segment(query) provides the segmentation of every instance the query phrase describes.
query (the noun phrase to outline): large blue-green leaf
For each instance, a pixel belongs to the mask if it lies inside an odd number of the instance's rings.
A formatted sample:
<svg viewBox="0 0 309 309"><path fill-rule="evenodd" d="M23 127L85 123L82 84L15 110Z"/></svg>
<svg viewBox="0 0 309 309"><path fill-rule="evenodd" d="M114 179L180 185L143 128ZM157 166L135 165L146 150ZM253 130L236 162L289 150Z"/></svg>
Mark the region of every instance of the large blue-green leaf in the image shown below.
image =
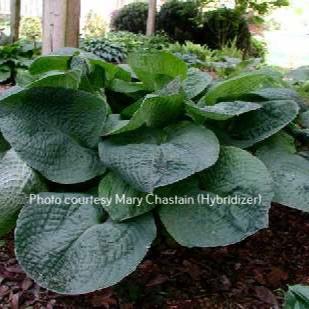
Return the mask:
<svg viewBox="0 0 309 309"><path fill-rule="evenodd" d="M0 237L7 233L14 227L17 217L18 212L27 200L30 193L35 193L45 191L46 188L40 177L29 167L23 162L13 150L9 150L0 161Z"/></svg>
<svg viewBox="0 0 309 309"><path fill-rule="evenodd" d="M146 89L151 90L156 90L160 89L169 82L175 79L176 77L180 77L181 79L185 79L187 74L187 67L185 63L174 55L164 52L157 52L153 53L134 53L128 56L128 62L131 67L136 74L139 79L144 83Z"/></svg>
<svg viewBox="0 0 309 309"><path fill-rule="evenodd" d="M152 94L146 95L142 103L129 121L119 119L119 122L113 122L113 126L109 121L109 128L105 130L105 135L122 133L134 130L144 125L148 127L160 127L168 124L177 119L184 114L184 95L180 81L176 79L159 91ZM114 116L111 117L115 120Z"/></svg>
<svg viewBox="0 0 309 309"><path fill-rule="evenodd" d="M308 309L309 307L309 286L307 285L296 285L292 286L289 286L289 289L285 296L283 307L283 309Z"/></svg>
<svg viewBox="0 0 309 309"><path fill-rule="evenodd" d="M4 138L1 132L0 133L0 160L5 151L7 151L10 147L10 146L6 140Z"/></svg>
<svg viewBox="0 0 309 309"><path fill-rule="evenodd" d="M299 120L301 125L306 128L309 129L309 111L307 111L305 112L301 114L300 113L300 118Z"/></svg>
<svg viewBox="0 0 309 309"><path fill-rule="evenodd" d="M296 148L289 144L287 139L280 136L275 136L269 140L257 151L257 155L265 164L271 173L274 180L274 189L275 193L274 202L304 211L309 212L309 160L302 157L296 154Z"/></svg>
<svg viewBox="0 0 309 309"><path fill-rule="evenodd" d="M114 221L121 221L135 217L139 216L152 210L156 206L153 204L147 203L146 194L138 191L133 188L119 177L111 172L104 176L99 185L99 196L102 200L102 205L107 212Z"/></svg>
<svg viewBox="0 0 309 309"><path fill-rule="evenodd" d="M177 184L170 194L179 198L175 205L161 206L159 213L162 221L167 230L176 241L182 245L190 247L210 247L228 245L242 240L268 225L268 213L273 195L272 188L272 180L264 164L246 151L232 147L222 147L218 162L212 167L202 172L201 176L204 192L197 188L193 190L184 183L180 188ZM184 197L183 202L180 197Z"/></svg>
<svg viewBox="0 0 309 309"><path fill-rule="evenodd" d="M296 118L299 108L295 101L287 100L279 100L277 101L269 101L262 103L262 108L242 115L236 119L228 132L229 136L225 142L228 144L234 145L242 148L246 148L264 140L278 132Z"/></svg>
<svg viewBox="0 0 309 309"><path fill-rule="evenodd" d="M23 208L18 220L15 235L16 256L20 264L27 274L42 286L56 292L64 294L83 294L114 285L127 275L134 271L145 255L156 235L156 229L153 218L149 215L139 217L128 222L119 224L109 221L103 222L103 210L101 206L92 204L88 195L76 194L58 194L49 193L40 195L45 204L38 200ZM47 204L49 198L55 201Z"/></svg>
<svg viewBox="0 0 309 309"><path fill-rule="evenodd" d="M69 69L71 56L65 55L45 55L39 57L34 60L29 69L30 73L34 75L45 73L51 71L64 71Z"/></svg>
<svg viewBox="0 0 309 309"><path fill-rule="evenodd" d="M78 89L81 81L81 72L77 70L71 70L69 71L50 71L41 75L37 79L26 85L27 88L42 87L53 87L57 88L58 87L65 88Z"/></svg>
<svg viewBox="0 0 309 309"><path fill-rule="evenodd" d="M185 123L180 124L166 128L163 130L142 130L129 134L125 134L113 137L103 141L99 146L100 156L104 164L138 190L145 192L152 192L155 188L167 185L183 179L191 175L209 167L215 163L218 158L219 150L219 144L215 135L209 130L201 126Z"/></svg>
<svg viewBox="0 0 309 309"><path fill-rule="evenodd" d="M191 102L186 102L186 109L189 115L191 115L195 120L195 118L219 120L226 120L242 114L262 108L262 105L257 103L238 101L232 102L221 102L217 104L210 106L199 107L199 106Z"/></svg>
<svg viewBox="0 0 309 309"><path fill-rule="evenodd" d="M252 100L250 99L261 101L285 100L292 100L296 102L299 106L302 109L306 109L306 104L302 98L300 96L294 89L286 88L262 88L245 95L244 95L242 99L247 100Z"/></svg>
<svg viewBox="0 0 309 309"><path fill-rule="evenodd" d="M0 101L0 125L3 135L13 148L28 165L42 173L48 179L60 183L68 184L86 181L102 173L103 169L97 154L97 147L107 114L106 104L102 98L85 92L68 89L56 88L31 88L6 97Z"/></svg>
<svg viewBox="0 0 309 309"><path fill-rule="evenodd" d="M183 83L183 87L188 99L192 99L194 98L203 92L210 84L212 80L212 77L208 73L200 71L199 69L195 68L190 68L188 71L188 75L186 79L185 79Z"/></svg>
<svg viewBox="0 0 309 309"><path fill-rule="evenodd" d="M290 71L286 76L287 80L292 84L303 83L309 80L309 66L302 66L298 68Z"/></svg>
<svg viewBox="0 0 309 309"><path fill-rule="evenodd" d="M199 106L212 105L218 102L227 101L233 101L239 99L246 94L259 89L266 88L274 87L278 87L282 86L282 83L278 77L274 72L262 71L255 71L253 72L245 73L227 80L218 83L211 87L205 96L199 103Z"/></svg>
<svg viewBox="0 0 309 309"><path fill-rule="evenodd" d="M110 88L112 91L117 92L128 94L145 91L143 84L140 82L132 82L119 79L114 79L111 83Z"/></svg>

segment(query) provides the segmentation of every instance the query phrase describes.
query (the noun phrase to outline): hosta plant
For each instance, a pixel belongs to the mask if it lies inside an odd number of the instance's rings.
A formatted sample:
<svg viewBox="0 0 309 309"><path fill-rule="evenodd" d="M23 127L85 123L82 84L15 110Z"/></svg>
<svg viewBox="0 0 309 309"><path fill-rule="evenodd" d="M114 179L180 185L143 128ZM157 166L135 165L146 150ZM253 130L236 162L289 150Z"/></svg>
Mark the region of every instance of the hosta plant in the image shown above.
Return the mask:
<svg viewBox="0 0 309 309"><path fill-rule="evenodd" d="M73 49L66 49L52 55L39 57L31 64L28 81L4 94L0 100L0 146L1 153L0 194L0 232L2 236L15 226L16 256L24 271L44 288L64 294L81 294L114 285L134 270L142 260L159 232L164 228L175 241L186 247L214 247L236 243L268 226L268 212L272 201L309 212L309 163L302 144L294 139L295 128L306 130L303 120L308 113L297 94L286 86L278 73L266 70L255 71L221 81L213 81L210 75L195 68L188 68L185 63L173 55L163 52L129 55L128 65L117 66L106 62L91 54Z"/></svg>

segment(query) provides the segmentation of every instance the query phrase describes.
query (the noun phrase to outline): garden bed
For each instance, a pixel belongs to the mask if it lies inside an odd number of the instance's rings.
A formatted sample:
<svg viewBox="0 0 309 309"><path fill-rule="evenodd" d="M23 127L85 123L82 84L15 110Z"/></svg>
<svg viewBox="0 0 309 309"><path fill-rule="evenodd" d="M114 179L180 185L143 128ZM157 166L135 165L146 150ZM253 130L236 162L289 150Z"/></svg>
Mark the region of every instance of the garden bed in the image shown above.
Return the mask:
<svg viewBox="0 0 309 309"><path fill-rule="evenodd" d="M270 213L270 228L261 231L239 244L223 248L193 249L184 248L164 241L159 245L155 244L138 269L113 289L107 289L81 296L66 297L49 292L39 287L26 277L17 264L14 257L12 235L6 239L0 250L0 308L121 308L125 309L138 308L169 308L173 309L194 308L257 308L261 309L279 308L282 301L282 292L278 289L286 289L287 284L302 283L309 283L309 214L274 205Z"/></svg>

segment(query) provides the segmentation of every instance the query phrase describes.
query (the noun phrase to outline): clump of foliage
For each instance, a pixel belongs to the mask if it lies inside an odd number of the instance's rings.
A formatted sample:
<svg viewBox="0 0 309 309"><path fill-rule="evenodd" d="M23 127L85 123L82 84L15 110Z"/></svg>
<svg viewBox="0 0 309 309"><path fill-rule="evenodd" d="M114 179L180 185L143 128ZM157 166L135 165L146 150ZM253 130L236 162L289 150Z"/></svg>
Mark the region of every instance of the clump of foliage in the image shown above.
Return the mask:
<svg viewBox="0 0 309 309"><path fill-rule="evenodd" d="M195 44L191 42L187 42L184 44L175 43L170 45L167 50L187 63L188 65L212 72L220 78L225 78L242 73L240 72L250 71L260 67L264 64L261 59L250 58L244 59L244 53L236 47L235 41L217 50L212 50L205 45Z"/></svg>
<svg viewBox="0 0 309 309"><path fill-rule="evenodd" d="M125 47L128 53L136 51L147 51L160 50L165 48L170 44L170 39L165 35L161 34L157 34L152 36L148 36L141 34L136 34L131 32L125 31L120 31L116 32L109 32L106 37L108 41L121 45Z"/></svg>
<svg viewBox="0 0 309 309"><path fill-rule="evenodd" d="M127 55L127 51L126 47L122 44L117 43L105 38L101 39L97 38L90 38L92 39L87 39L83 40L82 45L82 47L85 51L90 52L94 54L104 60L114 63L121 63L126 59Z"/></svg>
<svg viewBox="0 0 309 309"><path fill-rule="evenodd" d="M250 49L248 53L249 55L250 56L256 58L260 58L264 61L266 57L267 53L267 45L265 41L261 39L258 39L254 37L251 37Z"/></svg>
<svg viewBox="0 0 309 309"><path fill-rule="evenodd" d="M83 35L87 38L99 38L103 37L106 31L107 26L102 16L98 14L92 10L90 10L87 15L85 21L85 23L83 29Z"/></svg>
<svg viewBox="0 0 309 309"><path fill-rule="evenodd" d="M32 41L40 40L42 36L42 22L40 18L38 17L23 17L21 18L20 29L20 36L25 39Z"/></svg>
<svg viewBox="0 0 309 309"><path fill-rule="evenodd" d="M194 0L184 1L175 0L171 0L164 3L159 11L157 19L157 23L158 29L162 30L169 35L172 39L181 43L187 41L191 41L196 42L199 32L197 28L197 20L200 13L200 6L198 2Z"/></svg>
<svg viewBox="0 0 309 309"><path fill-rule="evenodd" d="M124 7L114 13L111 23L111 28L116 31L127 31L135 33L146 33L146 27L148 12L148 4L144 2L135 2L124 6Z"/></svg>
<svg viewBox="0 0 309 309"><path fill-rule="evenodd" d="M125 61L129 53L139 51L148 51L161 50L165 48L169 45L169 40L166 36L162 35L156 35L151 37L140 34L136 34L129 32L123 31L118 32L111 32L107 34L104 38L98 39L86 39L82 41L82 49L93 53L103 59L109 62L121 63Z"/></svg>
<svg viewBox="0 0 309 309"><path fill-rule="evenodd" d="M2 152L0 182L0 235L13 229L19 212L15 232L16 256L23 269L40 285L58 293L81 294L114 285L134 270L146 254L157 234L154 214L162 222L166 230L179 244L189 247L214 247L236 243L268 226L268 214L272 201L304 211L309 211L308 202L309 160L300 152L301 146L290 133L291 126L298 125L298 117L308 112L301 107L301 98L289 88L278 73L268 70L258 70L214 83L210 75L195 68L189 68L182 60L166 52L131 54L125 68L108 63L91 54L67 48L50 56L41 56L34 61L29 70L32 80L0 97L0 123ZM40 193L28 199L28 194Z"/></svg>
<svg viewBox="0 0 309 309"><path fill-rule="evenodd" d="M38 51L36 47L33 43L30 43L21 41L16 43L0 46L0 83L14 83L17 72L20 69L27 69L31 63L31 59L36 55Z"/></svg>
<svg viewBox="0 0 309 309"><path fill-rule="evenodd" d="M244 16L240 14L235 10L224 8L219 9L206 12L203 18L203 24L201 30L201 35L199 39L202 43L207 45L212 49L220 49L230 43L236 40L236 46L241 50L248 51L250 48L251 36L248 24Z"/></svg>

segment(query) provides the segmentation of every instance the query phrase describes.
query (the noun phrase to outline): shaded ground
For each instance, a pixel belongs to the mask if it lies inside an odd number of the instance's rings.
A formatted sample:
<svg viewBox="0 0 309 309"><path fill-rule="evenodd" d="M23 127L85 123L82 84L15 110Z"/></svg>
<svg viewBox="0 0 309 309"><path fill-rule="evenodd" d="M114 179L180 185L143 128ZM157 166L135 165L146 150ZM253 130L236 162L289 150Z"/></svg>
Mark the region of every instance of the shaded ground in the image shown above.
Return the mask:
<svg viewBox="0 0 309 309"><path fill-rule="evenodd" d="M5 240L0 249L0 308L94 308L115 308L128 309L167 308L171 309L202 308L220 309L239 308L252 308L260 309L279 308L282 301L282 293L279 289L286 289L286 284L303 283L309 283L309 214L304 214L298 211L274 205L270 214L270 228L262 231L239 244L223 248L209 249L186 249L164 240L154 246L136 272L131 275L115 288L103 290L99 292L82 296L66 297L47 292L36 285L21 271L14 257L12 236Z"/></svg>

